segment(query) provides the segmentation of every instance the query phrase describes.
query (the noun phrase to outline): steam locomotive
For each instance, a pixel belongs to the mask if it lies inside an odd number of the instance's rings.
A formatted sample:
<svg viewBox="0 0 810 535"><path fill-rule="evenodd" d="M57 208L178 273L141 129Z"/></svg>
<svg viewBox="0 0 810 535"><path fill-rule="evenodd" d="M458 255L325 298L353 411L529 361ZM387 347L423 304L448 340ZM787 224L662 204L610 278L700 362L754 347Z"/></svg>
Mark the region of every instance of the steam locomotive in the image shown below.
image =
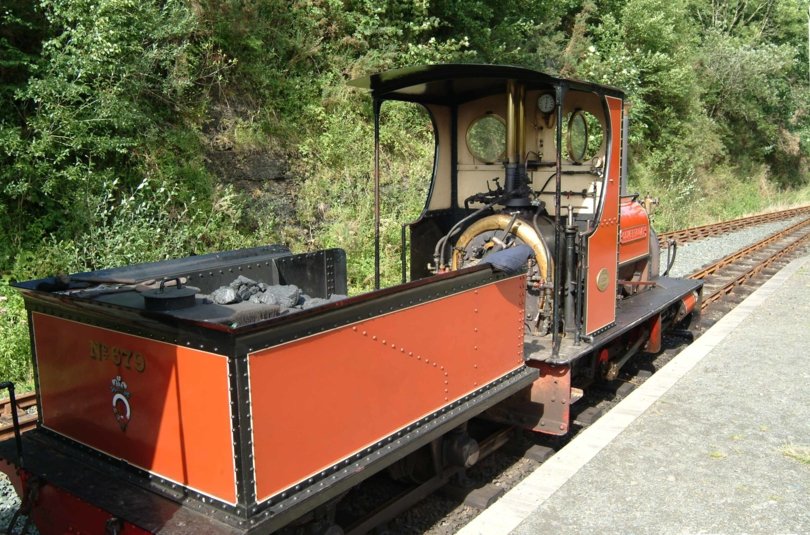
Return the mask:
<svg viewBox="0 0 810 535"><path fill-rule="evenodd" d="M513 66L449 64L393 70L350 83L371 93L375 121L375 290L347 298L346 254L338 248L294 255L283 246L266 246L16 283L28 309L39 414L37 429L0 444L1 465L22 496L23 508L42 533L173 533L258 534L299 528L339 532L333 520L334 505L352 486L385 469L396 471L427 452L430 474L421 484L435 486L477 461L478 443L466 430L469 420L482 418L559 436L570 429L570 408L590 382L612 378L638 350L659 351L665 329L697 319L702 284L661 275L659 248L645 209L627 189L627 125L623 92L615 88L556 77ZM390 100L424 107L433 122L436 145L432 180L421 217L403 226L402 284L380 288L380 110Z"/></svg>

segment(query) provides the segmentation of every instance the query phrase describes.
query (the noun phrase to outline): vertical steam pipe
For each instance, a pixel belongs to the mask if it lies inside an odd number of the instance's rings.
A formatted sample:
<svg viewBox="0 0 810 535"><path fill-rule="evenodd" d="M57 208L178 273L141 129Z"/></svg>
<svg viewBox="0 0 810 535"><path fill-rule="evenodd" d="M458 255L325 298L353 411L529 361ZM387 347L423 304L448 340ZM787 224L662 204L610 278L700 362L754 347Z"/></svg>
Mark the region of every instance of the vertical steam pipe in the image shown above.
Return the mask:
<svg viewBox="0 0 810 535"><path fill-rule="evenodd" d="M575 242L577 233L577 229L573 221L573 211L569 204L568 211L568 222L565 229L565 243L566 253L565 257L566 269L565 294L565 299L564 322L565 332L571 334L575 333L576 329L575 317L574 313L575 305L574 298L576 289L575 270L576 266L575 261Z"/></svg>
<svg viewBox="0 0 810 535"><path fill-rule="evenodd" d="M566 90L563 84L555 86L556 102L556 156L555 191L555 213L554 217L555 237L555 258L558 260L554 262L555 271L553 284L552 321L552 356L558 356L561 342L560 335L560 306L563 250L563 243L560 218L561 207L562 175L562 133L563 111L563 100Z"/></svg>
<svg viewBox="0 0 810 535"><path fill-rule="evenodd" d="M516 135L517 127L515 117L516 101L515 94L516 86L514 80L507 80L507 104L506 117L507 125L506 154L508 163L513 164L517 162L516 155Z"/></svg>
<svg viewBox="0 0 810 535"><path fill-rule="evenodd" d="M516 122L517 152L517 162L522 163L526 153L525 124L525 86L522 84L518 86L517 99L517 118Z"/></svg>
<svg viewBox="0 0 810 535"><path fill-rule="evenodd" d="M575 324L576 328L575 339L575 345L579 347L582 336L582 308L581 304L584 297L582 286L584 264L584 260L577 263L576 276L574 288L579 292L579 298L580 306L575 305ZM580 252L585 252L585 240L582 236L578 236L578 243Z"/></svg>
<svg viewBox="0 0 810 535"><path fill-rule="evenodd" d="M380 289L380 223L381 219L380 210L380 161L379 157L380 127L380 117L381 101L375 98L373 103L374 123L374 203L375 235L374 252L375 270L374 281L375 289Z"/></svg>

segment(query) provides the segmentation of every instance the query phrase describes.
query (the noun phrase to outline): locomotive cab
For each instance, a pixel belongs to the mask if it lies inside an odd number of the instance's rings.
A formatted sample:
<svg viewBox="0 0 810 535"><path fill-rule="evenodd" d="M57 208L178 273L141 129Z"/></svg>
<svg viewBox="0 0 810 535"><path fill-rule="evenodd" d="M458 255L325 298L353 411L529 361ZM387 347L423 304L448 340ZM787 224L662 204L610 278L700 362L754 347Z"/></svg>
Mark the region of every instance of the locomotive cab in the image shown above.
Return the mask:
<svg viewBox="0 0 810 535"><path fill-rule="evenodd" d="M376 136L379 140L379 112L386 101L401 101L423 106L433 121L436 145L433 175L422 215L408 226L409 240L403 232L403 250L409 242L410 266L403 260L403 283L407 271L414 280L491 261L494 255L506 249L526 260L527 280L525 304L524 356L528 365L565 376L563 393L568 400L572 381L586 383L599 378L612 379L631 355L641 349L658 350L662 327L694 315L700 284L659 277L659 247L646 210L627 189L627 119L623 92L615 88L554 77L519 67L480 65L437 65L386 72L352 83L370 90L374 101ZM559 415L560 424L551 433L567 431L567 413ZM375 162L379 161L379 142L375 143ZM375 181L379 189L379 168L375 165Z"/></svg>

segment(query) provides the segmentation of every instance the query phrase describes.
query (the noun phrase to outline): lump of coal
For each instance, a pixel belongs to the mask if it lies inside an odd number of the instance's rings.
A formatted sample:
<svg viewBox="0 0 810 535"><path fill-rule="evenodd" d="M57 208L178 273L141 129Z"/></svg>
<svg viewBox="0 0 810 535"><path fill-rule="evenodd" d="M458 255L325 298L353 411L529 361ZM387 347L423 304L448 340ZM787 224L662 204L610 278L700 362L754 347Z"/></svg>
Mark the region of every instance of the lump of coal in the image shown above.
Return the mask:
<svg viewBox="0 0 810 535"><path fill-rule="evenodd" d="M266 290L265 294L270 294L277 300L277 304L283 308L292 308L297 304L301 295L300 289L294 285L280 285L278 286L271 286Z"/></svg>
<svg viewBox="0 0 810 535"><path fill-rule="evenodd" d="M245 284L241 285L237 291L237 295L239 296L240 300L245 301L249 300L252 296L258 294L260 291L258 285L249 285Z"/></svg>
<svg viewBox="0 0 810 535"><path fill-rule="evenodd" d="M257 293L251 296L249 300L251 303L271 305L278 305L278 301L275 295L269 292L265 292Z"/></svg>
<svg viewBox="0 0 810 535"><path fill-rule="evenodd" d="M320 298L310 298L304 302L300 307L305 310L329 303L330 301L326 299Z"/></svg>
<svg viewBox="0 0 810 535"><path fill-rule="evenodd" d="M328 301L330 302L334 302L346 299L349 297L347 295L339 294L333 294L329 297Z"/></svg>
<svg viewBox="0 0 810 535"><path fill-rule="evenodd" d="M231 282L229 286L235 290L237 290L242 286L249 286L256 285L257 282L244 276L240 275L235 280Z"/></svg>
<svg viewBox="0 0 810 535"><path fill-rule="evenodd" d="M235 289L228 286L222 286L210 294L210 298L214 303L222 305L235 303L239 301L239 298Z"/></svg>

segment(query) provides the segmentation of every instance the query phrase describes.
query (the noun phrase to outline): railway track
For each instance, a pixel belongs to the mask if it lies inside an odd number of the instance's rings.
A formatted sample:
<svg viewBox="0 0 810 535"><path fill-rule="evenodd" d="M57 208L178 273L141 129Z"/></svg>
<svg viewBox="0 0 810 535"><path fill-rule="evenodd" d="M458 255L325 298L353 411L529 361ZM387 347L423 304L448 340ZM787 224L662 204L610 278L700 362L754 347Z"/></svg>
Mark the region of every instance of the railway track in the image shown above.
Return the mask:
<svg viewBox="0 0 810 535"><path fill-rule="evenodd" d="M19 394L16 398L16 408L20 427L23 432L27 431L36 427L37 413L36 396L34 392L30 392ZM15 437L14 433L12 415L12 407L10 399L7 398L0 401L0 441Z"/></svg>
<svg viewBox="0 0 810 535"><path fill-rule="evenodd" d="M810 219L805 219L787 228L719 260L691 274L688 278L704 280L704 291L702 305L704 310L771 266L779 260L805 245L810 244Z"/></svg>
<svg viewBox="0 0 810 535"><path fill-rule="evenodd" d="M664 233L658 235L659 247L665 248L670 239L679 244L714 236L719 236L740 229L764 223L783 220L802 215L810 214L810 205L781 211L755 215L743 218L710 224Z"/></svg>

